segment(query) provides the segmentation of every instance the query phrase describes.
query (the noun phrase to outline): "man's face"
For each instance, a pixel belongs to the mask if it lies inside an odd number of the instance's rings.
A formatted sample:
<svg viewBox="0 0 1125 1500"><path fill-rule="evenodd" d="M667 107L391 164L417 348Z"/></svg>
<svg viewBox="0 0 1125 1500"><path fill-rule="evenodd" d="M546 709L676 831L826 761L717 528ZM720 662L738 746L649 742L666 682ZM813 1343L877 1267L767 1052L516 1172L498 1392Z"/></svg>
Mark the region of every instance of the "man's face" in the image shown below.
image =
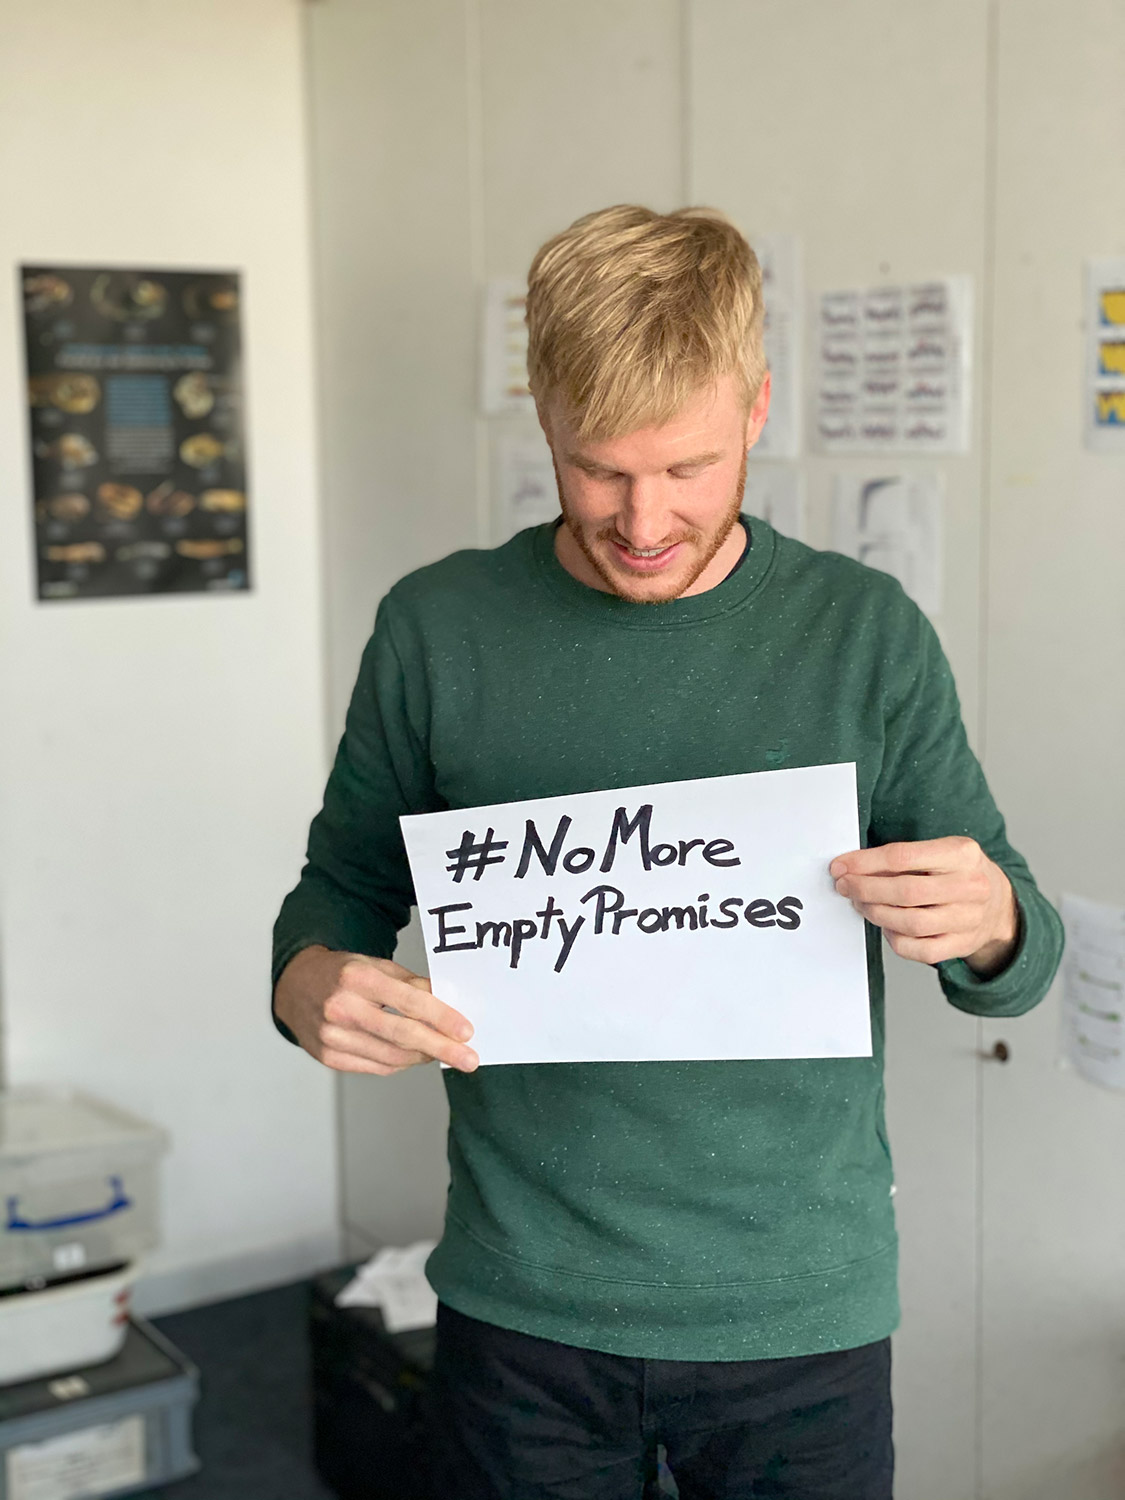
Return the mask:
<svg viewBox="0 0 1125 1500"><path fill-rule="evenodd" d="M639 603L661 603L715 586L735 564L743 546L742 532L735 531L745 478L746 453L760 433L769 409L769 375L748 414L733 376L725 376L688 402L671 422L600 442L578 442L558 405L551 405L541 419L553 454L564 520L557 542L558 559L581 581Z"/></svg>

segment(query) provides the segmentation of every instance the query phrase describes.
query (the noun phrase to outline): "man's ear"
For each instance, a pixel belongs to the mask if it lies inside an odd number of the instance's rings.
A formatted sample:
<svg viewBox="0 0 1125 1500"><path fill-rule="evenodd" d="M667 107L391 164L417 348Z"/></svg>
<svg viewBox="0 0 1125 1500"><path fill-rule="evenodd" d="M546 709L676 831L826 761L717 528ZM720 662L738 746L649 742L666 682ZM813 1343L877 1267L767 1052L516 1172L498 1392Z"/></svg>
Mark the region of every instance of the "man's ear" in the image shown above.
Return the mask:
<svg viewBox="0 0 1125 1500"><path fill-rule="evenodd" d="M748 413L747 419L745 447L748 451L757 441L765 424L769 410L771 390L771 376L768 369L763 378L761 385Z"/></svg>
<svg viewBox="0 0 1125 1500"><path fill-rule="evenodd" d="M536 400L536 412L538 421L545 438L550 447L552 436L549 410L546 404Z"/></svg>

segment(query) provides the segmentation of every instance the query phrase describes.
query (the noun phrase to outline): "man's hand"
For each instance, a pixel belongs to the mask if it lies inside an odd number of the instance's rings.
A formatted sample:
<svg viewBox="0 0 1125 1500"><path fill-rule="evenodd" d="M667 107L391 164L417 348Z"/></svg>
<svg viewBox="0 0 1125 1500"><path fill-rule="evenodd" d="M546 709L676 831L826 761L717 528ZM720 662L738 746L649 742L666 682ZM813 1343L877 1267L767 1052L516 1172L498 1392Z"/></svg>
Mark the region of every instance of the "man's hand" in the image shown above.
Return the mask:
<svg viewBox="0 0 1125 1500"><path fill-rule="evenodd" d="M314 946L300 951L283 970L276 987L274 1005L277 1016L289 1027L305 1050L328 1067L342 1071L388 1075L437 1059L468 1073L480 1063L476 1052L464 1045L474 1032L467 1019L432 995L428 980L393 962Z"/></svg>
<svg viewBox="0 0 1125 1500"><path fill-rule="evenodd" d="M927 841L895 843L844 854L833 860L829 868L838 889L869 922L883 929L893 950L902 957L930 964L961 956L980 977L990 977L1006 967L1016 949L1019 921L1015 898L1008 878L972 838L957 836Z"/></svg>

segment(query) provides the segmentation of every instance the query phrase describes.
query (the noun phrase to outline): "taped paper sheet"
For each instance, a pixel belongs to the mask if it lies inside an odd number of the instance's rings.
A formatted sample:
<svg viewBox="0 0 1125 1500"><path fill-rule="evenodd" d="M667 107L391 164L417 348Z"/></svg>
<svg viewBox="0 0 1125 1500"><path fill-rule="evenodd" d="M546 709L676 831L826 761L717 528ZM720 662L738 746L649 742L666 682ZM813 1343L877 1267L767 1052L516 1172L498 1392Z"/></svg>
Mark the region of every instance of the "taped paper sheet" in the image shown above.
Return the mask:
<svg viewBox="0 0 1125 1500"><path fill-rule="evenodd" d="M527 287L522 280L511 277L495 277L488 282L485 293L482 347L481 404L485 415L524 412L534 414L534 402L529 389L526 363L528 339L525 317Z"/></svg>
<svg viewBox="0 0 1125 1500"><path fill-rule="evenodd" d="M497 505L499 541L505 541L521 530L557 518L560 513L558 489L550 451L542 433L498 433L495 448L499 492Z"/></svg>
<svg viewBox="0 0 1125 1500"><path fill-rule="evenodd" d="M871 1044L863 920L835 888L827 868L833 858L859 846L855 766L849 763L594 792L405 817L401 821L419 905L433 991L474 1023L473 1045L484 1064L553 1062L870 1056Z"/></svg>
<svg viewBox="0 0 1125 1500"><path fill-rule="evenodd" d="M1066 932L1066 944L1063 967L1062 1044L1064 1059L1088 1080L1113 1089L1125 1089L1125 908L1064 894L1060 906Z"/></svg>
<svg viewBox="0 0 1125 1500"><path fill-rule="evenodd" d="M765 465L748 470L744 494L744 510L765 520L777 531L798 540L805 540L805 517L803 476L795 465Z"/></svg>
<svg viewBox="0 0 1125 1500"><path fill-rule="evenodd" d="M937 473L926 475L837 475L834 487L833 540L836 550L895 577L918 606L932 619L940 616L942 601L942 479Z"/></svg>
<svg viewBox="0 0 1125 1500"><path fill-rule="evenodd" d="M751 462L762 459L796 458L800 444L801 368L803 288L802 284L800 243L795 235L780 233L752 237L752 244L761 266L764 310L763 346L771 376L771 400L769 416L757 443L750 451Z"/></svg>

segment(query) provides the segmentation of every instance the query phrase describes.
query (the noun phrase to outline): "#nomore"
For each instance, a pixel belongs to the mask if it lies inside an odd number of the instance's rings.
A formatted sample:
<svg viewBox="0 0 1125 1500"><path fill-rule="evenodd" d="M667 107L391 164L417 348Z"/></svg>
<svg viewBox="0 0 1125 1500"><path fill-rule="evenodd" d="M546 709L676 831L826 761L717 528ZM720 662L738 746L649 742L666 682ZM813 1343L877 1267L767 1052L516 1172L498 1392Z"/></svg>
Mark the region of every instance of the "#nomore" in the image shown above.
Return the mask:
<svg viewBox="0 0 1125 1500"><path fill-rule="evenodd" d="M624 806L615 810L609 836L599 867L602 874L611 872L619 848L637 834L643 870L676 864L684 867L692 851L700 847L702 860L715 867L726 868L742 864L729 838L683 838L674 843L651 843L652 803L642 805L631 818ZM524 879L535 857L546 876L554 876L561 862L564 873L581 874L591 869L598 856L593 846L575 846L562 853L573 819L565 814L560 817L549 846L545 846L534 819L526 819L524 839L514 879ZM508 840L496 840L491 826L482 842L470 829L463 833L460 845L445 852L453 862L446 867L458 884L470 868L478 881L488 867L505 863L506 857L500 852L508 847Z"/></svg>
<svg viewBox="0 0 1125 1500"><path fill-rule="evenodd" d="M653 804L643 804L630 819L625 806L615 809L609 838L598 869L605 874L612 870L619 846L628 842L634 834L638 834L642 867L647 871L656 866L685 865L691 851L699 846L703 860L716 867L730 867L742 864L730 840L721 838L708 841L701 838L651 845L651 824ZM572 819L568 814L560 818L549 847L544 847L533 818L526 820L524 841L514 879L525 878L534 855L548 877L555 874ZM583 873L590 869L596 858L596 851L590 846L576 846L562 856L562 868L568 873Z"/></svg>

